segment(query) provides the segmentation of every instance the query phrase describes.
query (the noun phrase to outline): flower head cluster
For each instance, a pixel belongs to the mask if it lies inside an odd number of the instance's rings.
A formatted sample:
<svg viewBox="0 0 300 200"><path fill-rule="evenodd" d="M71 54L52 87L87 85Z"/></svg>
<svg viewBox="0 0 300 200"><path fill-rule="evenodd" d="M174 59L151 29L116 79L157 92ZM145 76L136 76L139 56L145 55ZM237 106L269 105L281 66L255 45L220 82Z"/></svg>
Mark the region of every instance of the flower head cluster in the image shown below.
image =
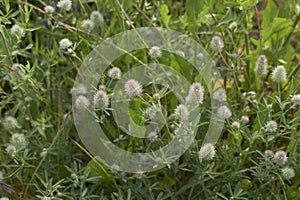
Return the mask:
<svg viewBox="0 0 300 200"><path fill-rule="evenodd" d="M244 116L241 117L241 121L244 125L245 124L249 123L250 120L249 117L244 115Z"/></svg>
<svg viewBox="0 0 300 200"><path fill-rule="evenodd" d="M81 25L82 29L88 32L91 32L94 28L94 22L92 20L88 19L84 20L81 22Z"/></svg>
<svg viewBox="0 0 300 200"><path fill-rule="evenodd" d="M12 145L8 145L5 150L6 150L6 151L8 154L12 154L16 152L16 147Z"/></svg>
<svg viewBox="0 0 300 200"><path fill-rule="evenodd" d="M263 75L267 74L267 69L268 65L267 61L268 63L266 56L264 55L260 55L257 60L256 63L255 71L256 71L258 75Z"/></svg>
<svg viewBox="0 0 300 200"><path fill-rule="evenodd" d="M292 179L295 175L295 173L294 169L287 167L283 167L285 168L281 169L281 173L283 178L287 180L288 180Z"/></svg>
<svg viewBox="0 0 300 200"><path fill-rule="evenodd" d="M85 109L89 107L90 106L90 102L89 102L88 98L82 95L80 95L76 98L75 103L75 107L78 109Z"/></svg>
<svg viewBox="0 0 300 200"><path fill-rule="evenodd" d="M142 86L139 82L133 79L128 80L125 84L124 89L125 87L125 91L127 95L127 96L131 98L132 97L141 95L142 91L143 91Z"/></svg>
<svg viewBox="0 0 300 200"><path fill-rule="evenodd" d="M274 156L274 152L271 150L267 150L264 152L266 157L271 158L275 157Z"/></svg>
<svg viewBox="0 0 300 200"><path fill-rule="evenodd" d="M83 95L87 94L87 92L86 88L83 84L79 84L79 85L73 87L70 91L71 94L74 95Z"/></svg>
<svg viewBox="0 0 300 200"><path fill-rule="evenodd" d="M226 98L227 98L225 90L221 88L217 89L216 91L214 91L213 95L213 99L214 99L220 102L226 102Z"/></svg>
<svg viewBox="0 0 300 200"><path fill-rule="evenodd" d="M100 90L95 94L94 99L94 104L95 108L97 108L101 110L105 110L108 107L109 103L109 98L106 92L102 90Z"/></svg>
<svg viewBox="0 0 300 200"><path fill-rule="evenodd" d="M7 197L1 197L0 200L9 200L9 198Z"/></svg>
<svg viewBox="0 0 300 200"><path fill-rule="evenodd" d="M187 107L185 105L181 104L177 106L174 112L176 118L180 120L181 121L187 121L189 116L189 112Z"/></svg>
<svg viewBox="0 0 300 200"><path fill-rule="evenodd" d="M99 11L93 11L90 16L91 21L94 23L95 27L99 27L103 24L104 20L104 19L102 15Z"/></svg>
<svg viewBox="0 0 300 200"><path fill-rule="evenodd" d="M200 83L196 82L194 83L190 86L188 96L186 98L186 103L189 104L198 103L196 104L201 104L203 103L204 89L202 85Z"/></svg>
<svg viewBox="0 0 300 200"><path fill-rule="evenodd" d="M272 80L277 83L282 83L286 81L287 79L287 74L285 69L284 66L280 66L282 65L278 66L273 70L272 75Z"/></svg>
<svg viewBox="0 0 300 200"><path fill-rule="evenodd" d="M224 43L220 37L218 36L214 36L211 41L210 46L210 48L214 51L222 51L222 50L224 47Z"/></svg>
<svg viewBox="0 0 300 200"><path fill-rule="evenodd" d="M115 67L111 68L108 72L108 77L112 78L113 79L120 79L121 77L121 71L118 67Z"/></svg>
<svg viewBox="0 0 300 200"><path fill-rule="evenodd" d="M153 46L149 51L149 55L153 58L157 58L161 57L162 53L160 48L157 46Z"/></svg>
<svg viewBox="0 0 300 200"><path fill-rule="evenodd" d="M295 94L297 95L293 95L291 99L291 102L296 105L300 105L300 94Z"/></svg>
<svg viewBox="0 0 300 200"><path fill-rule="evenodd" d="M227 119L231 117L232 115L232 113L229 108L225 105L224 105L218 108L218 117L221 118L225 118Z"/></svg>
<svg viewBox="0 0 300 200"><path fill-rule="evenodd" d="M234 121L233 123L232 121L231 127L234 129L239 129L240 127L240 122L236 121Z"/></svg>
<svg viewBox="0 0 300 200"><path fill-rule="evenodd" d="M67 49L71 46L72 46L73 43L67 38L63 38L63 39L59 41L59 47L62 49Z"/></svg>
<svg viewBox="0 0 300 200"><path fill-rule="evenodd" d="M286 163L288 158L285 152L281 150L279 151L278 151L274 154L274 158L273 158L275 163L278 164L284 164Z"/></svg>
<svg viewBox="0 0 300 200"><path fill-rule="evenodd" d="M201 162L205 160L210 160L215 157L216 151L214 145L210 143L207 143L203 145L198 153L199 157L199 159Z"/></svg>
<svg viewBox="0 0 300 200"><path fill-rule="evenodd" d="M151 107L147 107L145 111L145 114L147 117L148 118L151 120L152 120L156 117L157 111L155 107L153 106L149 106Z"/></svg>
<svg viewBox="0 0 300 200"><path fill-rule="evenodd" d="M12 135L11 138L11 144L17 149L21 149L26 147L28 143L27 144L27 140L24 134L18 133L16 133Z"/></svg>
<svg viewBox="0 0 300 200"><path fill-rule="evenodd" d="M15 117L11 116L8 116L4 118L3 123L3 127L8 131L13 131L17 128L18 128L19 125L17 119Z"/></svg>
<svg viewBox="0 0 300 200"><path fill-rule="evenodd" d="M48 5L44 7L44 11L48 14L52 14L56 11L55 10L52 6Z"/></svg>
<svg viewBox="0 0 300 200"><path fill-rule="evenodd" d="M267 123L265 126L265 130L270 133L275 133L277 131L278 125L276 121L272 120L268 122Z"/></svg>
<svg viewBox="0 0 300 200"><path fill-rule="evenodd" d="M70 0L60 0L57 4L58 7L64 10L69 11L71 10L72 5L72 1Z"/></svg>
<svg viewBox="0 0 300 200"><path fill-rule="evenodd" d="M25 36L25 30L21 27L18 25L16 24L12 26L11 31L11 35L13 36L20 37L18 38L23 37Z"/></svg>

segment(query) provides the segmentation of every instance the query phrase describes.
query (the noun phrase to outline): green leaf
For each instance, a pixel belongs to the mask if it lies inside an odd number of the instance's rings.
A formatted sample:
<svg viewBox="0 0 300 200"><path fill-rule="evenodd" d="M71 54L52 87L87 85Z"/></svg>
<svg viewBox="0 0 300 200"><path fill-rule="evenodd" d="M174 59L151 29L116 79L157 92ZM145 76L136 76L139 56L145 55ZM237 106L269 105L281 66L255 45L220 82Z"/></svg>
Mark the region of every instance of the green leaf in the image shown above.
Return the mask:
<svg viewBox="0 0 300 200"><path fill-rule="evenodd" d="M263 40L263 42L265 42L270 39L275 37L278 40L289 34L292 30L292 27L293 21L290 19L276 17L270 25L269 23L269 27L262 30Z"/></svg>
<svg viewBox="0 0 300 200"><path fill-rule="evenodd" d="M95 158L94 158L90 161L89 162L86 167L84 171L84 174L88 177L99 177L99 180L104 181L108 181L112 179L114 179L113 178L112 174L108 171L107 167L105 166L97 160L96 156Z"/></svg>
<svg viewBox="0 0 300 200"><path fill-rule="evenodd" d="M202 10L203 4L202 2L204 1L194 0L187 0L185 5L186 9L186 13L188 22L192 24L192 25L196 25L197 20L198 16L198 15Z"/></svg>
<svg viewBox="0 0 300 200"><path fill-rule="evenodd" d="M262 29L264 30L269 28L270 26L270 25L274 19L277 15L278 13L278 9L275 3L273 2L275 1L268 1L268 2L267 6L262 15Z"/></svg>
<svg viewBox="0 0 300 200"><path fill-rule="evenodd" d="M168 26L171 18L171 16L169 14L169 10L167 5L166 4L162 4L164 5L161 5L160 12L161 20L167 28L170 27Z"/></svg>

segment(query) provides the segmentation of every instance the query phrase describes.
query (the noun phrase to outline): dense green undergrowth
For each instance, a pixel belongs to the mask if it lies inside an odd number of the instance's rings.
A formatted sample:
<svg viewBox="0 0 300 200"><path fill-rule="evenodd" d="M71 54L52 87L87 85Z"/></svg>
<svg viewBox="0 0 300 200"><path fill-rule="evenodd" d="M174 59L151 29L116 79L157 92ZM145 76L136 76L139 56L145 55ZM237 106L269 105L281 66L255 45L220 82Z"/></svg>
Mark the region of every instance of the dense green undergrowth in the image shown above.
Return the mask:
<svg viewBox="0 0 300 200"><path fill-rule="evenodd" d="M12 199L187 199L195 200L202 199L300 199L300 129L300 92L299 39L300 3L296 0L236 0L232 1L200 0L104 0L18 1L0 0L0 100L0 197ZM201 77L197 76L195 69L183 59L185 52L180 52L176 55L163 51L155 60L171 67L181 73L191 82L200 82L204 87L204 100L200 107L202 116L195 142L177 161L162 169L147 173L125 173L110 169L94 158L82 143L74 125L72 109L72 87L74 92L75 78L86 56L102 41L120 32L141 27L161 27L177 31L189 36L201 44L211 57L223 78L222 83L226 91L228 110L221 136L211 151L207 152L202 148L203 134L208 128L210 116L210 96ZM105 111L101 110L97 113L108 137L122 148L134 152L145 152L152 148L157 149L171 140L179 122L175 120L168 133L166 126L160 134L168 136L147 141L128 136L117 127L108 106L104 102ZM153 58L146 48L132 52L132 56L125 55L114 61L112 65L120 68L122 74L142 62L146 63ZM177 112L179 102L163 87L157 87L164 95L160 102L168 113ZM141 125L147 123L142 116L146 108L142 100L136 99L131 104L130 115ZM102 76L100 85L105 85L108 96L112 97L113 76ZM143 91L152 91L151 86L146 86Z"/></svg>

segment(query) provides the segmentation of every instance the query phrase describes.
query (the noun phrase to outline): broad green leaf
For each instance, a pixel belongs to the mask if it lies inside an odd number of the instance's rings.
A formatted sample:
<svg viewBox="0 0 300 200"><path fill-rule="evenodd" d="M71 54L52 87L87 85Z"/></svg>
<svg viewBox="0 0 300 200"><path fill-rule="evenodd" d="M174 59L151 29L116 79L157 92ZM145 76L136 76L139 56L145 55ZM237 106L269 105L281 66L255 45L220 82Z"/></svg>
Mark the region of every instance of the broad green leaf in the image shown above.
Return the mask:
<svg viewBox="0 0 300 200"><path fill-rule="evenodd" d="M171 17L169 14L169 10L167 5L166 4L162 4L164 5L161 5L160 12L161 20L168 29L169 25L169 24Z"/></svg>
<svg viewBox="0 0 300 200"><path fill-rule="evenodd" d="M290 19L276 17L273 21L269 26L269 27L262 30L263 40L263 42L265 42L273 37L274 37L278 40L289 34L292 30L292 27L293 21Z"/></svg>
<svg viewBox="0 0 300 200"><path fill-rule="evenodd" d="M105 166L96 159L98 158L94 157L91 161L90 160L86 167L83 173L89 177L99 177L99 180L104 181L108 181L112 179L113 177L112 175L109 171L106 166Z"/></svg>
<svg viewBox="0 0 300 200"><path fill-rule="evenodd" d="M268 1L268 2L267 6L262 15L262 29L264 30L269 28L270 26L270 25L274 19L277 15L278 13L278 9L276 5L273 1Z"/></svg>
<svg viewBox="0 0 300 200"><path fill-rule="evenodd" d="M193 25L196 25L198 15L202 10L203 4L202 6L203 2L202 4L203 1L195 0L187 0L185 5L186 9L186 13L188 22L189 22Z"/></svg>

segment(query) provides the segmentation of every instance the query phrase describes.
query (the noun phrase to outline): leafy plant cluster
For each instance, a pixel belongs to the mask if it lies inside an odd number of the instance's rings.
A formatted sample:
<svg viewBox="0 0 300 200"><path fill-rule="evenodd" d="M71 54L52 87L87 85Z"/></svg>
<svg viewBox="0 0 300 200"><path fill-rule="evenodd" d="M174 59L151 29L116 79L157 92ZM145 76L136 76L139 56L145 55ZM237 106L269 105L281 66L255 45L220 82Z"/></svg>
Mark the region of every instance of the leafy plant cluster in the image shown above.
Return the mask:
<svg viewBox="0 0 300 200"><path fill-rule="evenodd" d="M300 100L299 34L300 4L297 0L286 1L272 0L202 0L175 1L171 0L74 0L46 1L0 0L0 100L0 199L89 199L231 199L300 199L300 150L299 146ZM112 63L112 67L118 67L123 74L141 63L156 62L169 66L184 75L190 83L199 83L203 84L204 100L200 106L202 115L195 143L175 162L162 169L147 173L124 173L112 168L107 167L89 153L81 141L74 125L72 109L72 95L78 86L74 86L75 78L86 56L102 41L120 32L141 27L161 27L178 31L191 37L201 44L210 55L223 78L222 84L226 91L228 107L223 111L226 116L226 123L218 143L202 146L204 136L211 116L210 110L210 97L202 77L197 76L196 70L184 60L184 52L173 54L163 51L151 56L149 49L137 50L121 57ZM166 137L152 139L151 141L130 137L120 130L115 123L105 98L101 105L104 109L97 111L99 121L105 128L106 135L117 145L130 151L145 152L167 144L174 136L178 121L174 120ZM154 88L150 87L142 88L149 92L157 89L162 95L160 100L162 106L171 114L178 110L179 103L172 92L163 87ZM147 124L143 116L147 108L140 99L136 98L130 102L130 114L138 124ZM99 84L105 92L99 93L100 97L108 98L113 95L112 89L117 78L105 70ZM146 101L155 102L155 98L149 97ZM100 90L93 88L95 93ZM167 132L166 126L162 132Z"/></svg>

